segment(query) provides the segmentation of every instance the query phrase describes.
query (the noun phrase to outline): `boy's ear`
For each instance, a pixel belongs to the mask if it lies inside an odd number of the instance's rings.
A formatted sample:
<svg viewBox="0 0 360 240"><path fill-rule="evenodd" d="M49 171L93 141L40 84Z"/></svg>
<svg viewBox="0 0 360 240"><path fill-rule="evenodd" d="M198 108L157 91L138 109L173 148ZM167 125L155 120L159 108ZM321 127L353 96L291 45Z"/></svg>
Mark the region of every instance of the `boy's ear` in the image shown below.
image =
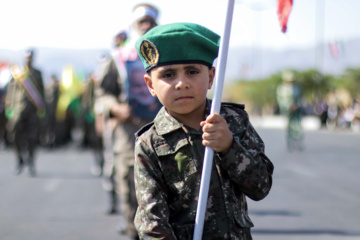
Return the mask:
<svg viewBox="0 0 360 240"><path fill-rule="evenodd" d="M209 69L209 82L208 89L211 89L214 81L215 75L215 68L213 67Z"/></svg>
<svg viewBox="0 0 360 240"><path fill-rule="evenodd" d="M156 94L152 84L152 80L150 75L149 74L145 74L144 77L145 81L150 92L153 97L156 97Z"/></svg>

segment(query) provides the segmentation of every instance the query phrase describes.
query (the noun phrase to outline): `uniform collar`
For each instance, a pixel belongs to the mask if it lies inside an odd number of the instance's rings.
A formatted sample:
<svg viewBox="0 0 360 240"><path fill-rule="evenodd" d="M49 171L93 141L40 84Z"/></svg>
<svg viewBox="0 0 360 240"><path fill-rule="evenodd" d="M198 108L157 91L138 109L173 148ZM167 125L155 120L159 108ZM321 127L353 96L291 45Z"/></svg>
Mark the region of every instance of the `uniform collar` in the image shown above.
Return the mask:
<svg viewBox="0 0 360 240"><path fill-rule="evenodd" d="M154 120L154 124L156 128L156 130L159 135L163 135L171 132L176 130L183 127L182 126L175 118L174 118L168 114L165 108L166 107L162 107L157 115Z"/></svg>
<svg viewBox="0 0 360 240"><path fill-rule="evenodd" d="M154 124L156 128L156 130L159 135L163 135L179 129L179 128L183 128L183 125L174 118L166 111L165 107L162 107L157 115L154 120ZM205 117L207 117L208 116L210 112L211 102L208 98L206 101L205 113Z"/></svg>

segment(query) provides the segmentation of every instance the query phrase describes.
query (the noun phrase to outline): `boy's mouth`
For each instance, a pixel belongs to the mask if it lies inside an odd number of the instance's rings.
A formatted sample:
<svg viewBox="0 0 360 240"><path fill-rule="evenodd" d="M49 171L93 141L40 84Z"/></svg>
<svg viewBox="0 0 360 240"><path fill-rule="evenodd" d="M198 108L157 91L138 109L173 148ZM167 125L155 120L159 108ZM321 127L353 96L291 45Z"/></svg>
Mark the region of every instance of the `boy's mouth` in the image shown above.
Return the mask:
<svg viewBox="0 0 360 240"><path fill-rule="evenodd" d="M184 96L176 98L177 101L181 100L179 101L184 100L188 100L193 98L190 96Z"/></svg>

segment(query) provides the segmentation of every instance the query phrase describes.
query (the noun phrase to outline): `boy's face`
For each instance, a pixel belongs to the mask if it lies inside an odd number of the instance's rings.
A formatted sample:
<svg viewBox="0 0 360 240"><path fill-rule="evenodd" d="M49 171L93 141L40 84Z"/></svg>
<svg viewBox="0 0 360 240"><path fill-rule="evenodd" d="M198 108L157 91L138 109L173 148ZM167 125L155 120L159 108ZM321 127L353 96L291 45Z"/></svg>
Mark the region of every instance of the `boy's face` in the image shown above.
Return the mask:
<svg viewBox="0 0 360 240"><path fill-rule="evenodd" d="M214 68L209 69L208 67L202 64L191 64L178 64L162 66L152 69L150 74L145 74L145 81L153 97L157 96L160 102L165 106L167 110L173 117L182 116L189 114L196 113L197 109L202 115L206 104L206 95L209 88L210 90L214 79L215 72Z"/></svg>

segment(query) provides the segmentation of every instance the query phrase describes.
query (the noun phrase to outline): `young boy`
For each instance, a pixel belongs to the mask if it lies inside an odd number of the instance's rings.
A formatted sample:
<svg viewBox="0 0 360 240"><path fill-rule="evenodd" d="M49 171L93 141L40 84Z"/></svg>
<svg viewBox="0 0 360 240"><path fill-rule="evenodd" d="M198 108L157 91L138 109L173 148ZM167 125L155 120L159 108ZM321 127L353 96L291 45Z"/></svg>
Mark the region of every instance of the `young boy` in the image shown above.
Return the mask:
<svg viewBox="0 0 360 240"><path fill-rule="evenodd" d="M135 160L135 179L138 207L135 219L135 224L141 239L192 239L193 236L204 154L206 145L215 151L203 233L203 239L252 239L250 229L253 225L247 213L246 195L254 200L261 200L269 193L272 183L273 165L264 153L264 143L252 126L243 105L222 103L220 114L209 115L211 102L206 98L207 90L211 88L214 80L215 70L212 64L218 53L219 36L208 29L198 25L189 23L177 23L155 27L136 42L136 48L147 72L145 80L152 95L157 97L163 105L153 122L144 127L136 133Z"/></svg>

